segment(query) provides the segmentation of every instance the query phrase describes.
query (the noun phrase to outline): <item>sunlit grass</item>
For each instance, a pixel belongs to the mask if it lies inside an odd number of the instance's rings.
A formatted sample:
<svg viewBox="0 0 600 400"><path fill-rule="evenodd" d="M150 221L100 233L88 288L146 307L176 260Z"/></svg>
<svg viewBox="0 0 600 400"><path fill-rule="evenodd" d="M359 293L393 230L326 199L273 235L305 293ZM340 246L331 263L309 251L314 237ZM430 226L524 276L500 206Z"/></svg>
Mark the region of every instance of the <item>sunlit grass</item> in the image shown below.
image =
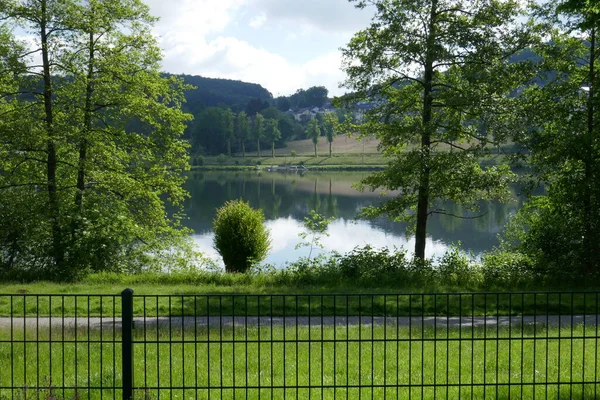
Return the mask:
<svg viewBox="0 0 600 400"><path fill-rule="evenodd" d="M239 327L180 329L166 326L136 329L134 337L134 384L137 398L158 398L159 392L161 398L187 399L194 398L207 399L262 398L266 399L335 398L407 398L410 390L414 398L487 398L534 398L567 398L595 398L598 370L598 334L595 326L554 328L516 326L479 328L407 327L369 325L328 327L286 326ZM0 398L89 398L118 398L121 391L111 389L121 383L120 332L109 328L91 331L55 328L23 331L18 329L11 331L6 329L0 330L0 387L15 386L14 390L0 389Z"/></svg>

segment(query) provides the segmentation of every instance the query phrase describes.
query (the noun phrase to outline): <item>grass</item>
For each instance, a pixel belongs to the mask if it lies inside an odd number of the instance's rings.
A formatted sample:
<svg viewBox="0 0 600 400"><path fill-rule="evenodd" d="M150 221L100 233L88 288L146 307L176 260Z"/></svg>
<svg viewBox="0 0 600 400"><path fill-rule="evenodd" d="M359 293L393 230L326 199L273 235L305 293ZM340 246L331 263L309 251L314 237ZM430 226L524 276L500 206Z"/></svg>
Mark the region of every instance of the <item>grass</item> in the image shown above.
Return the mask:
<svg viewBox="0 0 600 400"><path fill-rule="evenodd" d="M187 294L180 288L178 294L168 293L169 287L162 286L143 296L137 290L134 299L134 315L138 317L146 315L161 316L266 316L332 316L336 315L371 316L492 316L599 314L599 292L554 293L466 293L364 294L293 294L289 293L275 294L214 294L209 293L199 294L200 290L192 290ZM87 293L76 295L0 295L0 317L19 317L24 316L32 318L50 316L57 319L64 317L107 317L121 314L121 300L119 295L104 296Z"/></svg>
<svg viewBox="0 0 600 400"><path fill-rule="evenodd" d="M215 156L204 156L204 165L199 167L194 165L193 169L208 170L242 170L255 169L257 164L262 167L276 165L304 165L310 170L342 171L347 170L380 170L386 167L389 160L380 153L333 153L332 157L329 157L328 153L319 153L318 157L314 157L314 153L308 154L299 154L293 157L288 152L277 154L273 159L270 155L266 156L257 157L256 154L248 153L243 157L239 154L221 161ZM505 155L497 155L493 154L480 158L480 164L488 166L499 165L505 163L506 159Z"/></svg>
<svg viewBox="0 0 600 400"><path fill-rule="evenodd" d="M261 166L280 165L288 164L291 165L305 165L310 169L338 169L342 167L354 167L369 168L382 167L387 164L387 160L379 154L366 154L363 156L359 154L334 154L332 158L324 155L315 158L314 155L300 155L293 157L289 155L278 155L274 158L267 156L259 157L248 153L245 158L238 156L226 158L224 163L219 161L216 156L204 156L204 166L195 168L206 169L217 168L221 169L234 168L238 169L253 168L258 164Z"/></svg>
<svg viewBox="0 0 600 400"><path fill-rule="evenodd" d="M176 399L201 398L229 399L240 398L291 399L310 398L406 398L410 394L415 398L514 398L596 398L598 367L597 327L576 326L562 329L526 326L476 328L407 328L388 326L289 327L234 328L210 329L134 330L134 385L137 399L155 399L159 396ZM6 342L10 337L10 331L0 329L0 359L4 361L0 372L0 398L91 399L120 397L120 392L102 388L118 386L121 380L119 331L71 331L48 331L12 332L13 342ZM1 388L14 385L15 390ZM62 343L76 338L78 342Z"/></svg>

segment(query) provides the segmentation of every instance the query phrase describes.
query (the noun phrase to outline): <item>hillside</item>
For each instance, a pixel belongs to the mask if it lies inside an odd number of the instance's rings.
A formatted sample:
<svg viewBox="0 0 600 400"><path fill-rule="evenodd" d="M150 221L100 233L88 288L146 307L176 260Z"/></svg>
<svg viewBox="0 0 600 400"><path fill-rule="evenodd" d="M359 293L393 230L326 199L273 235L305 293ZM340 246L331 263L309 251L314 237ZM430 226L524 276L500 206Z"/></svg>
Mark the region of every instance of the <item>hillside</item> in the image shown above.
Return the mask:
<svg viewBox="0 0 600 400"><path fill-rule="evenodd" d="M258 99L271 103L273 99L272 95L269 91L258 84L244 82L235 80L207 78L199 76L187 75L177 75L187 84L194 85L196 89L186 92L186 98L187 102L184 107L186 111L196 114L201 110L210 107L226 106L230 108L235 112L244 110L249 101L253 99Z"/></svg>
<svg viewBox="0 0 600 400"><path fill-rule="evenodd" d="M345 135L338 135L332 144L332 152L337 155L346 154L360 155L361 154L380 154L376 147L380 144L378 139L358 140L354 137L350 137ZM303 155L314 156L314 145L310 139L289 141L286 148L275 149L276 156L289 156L291 151L295 151L298 156ZM329 151L329 144L325 137L320 137L317 146L317 152L321 155L328 155ZM268 151L266 152L263 149L263 153L269 153Z"/></svg>

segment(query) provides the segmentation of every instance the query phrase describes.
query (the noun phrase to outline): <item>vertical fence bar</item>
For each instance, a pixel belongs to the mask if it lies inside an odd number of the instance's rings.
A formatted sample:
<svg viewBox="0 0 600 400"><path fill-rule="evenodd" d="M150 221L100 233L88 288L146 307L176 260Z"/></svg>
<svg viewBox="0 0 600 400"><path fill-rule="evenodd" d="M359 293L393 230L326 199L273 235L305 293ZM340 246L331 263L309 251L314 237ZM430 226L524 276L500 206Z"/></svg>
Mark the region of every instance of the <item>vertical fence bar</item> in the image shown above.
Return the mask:
<svg viewBox="0 0 600 400"><path fill-rule="evenodd" d="M122 307L122 386L123 400L131 400L133 397L133 350L132 346L133 332L133 290L128 288L121 293Z"/></svg>

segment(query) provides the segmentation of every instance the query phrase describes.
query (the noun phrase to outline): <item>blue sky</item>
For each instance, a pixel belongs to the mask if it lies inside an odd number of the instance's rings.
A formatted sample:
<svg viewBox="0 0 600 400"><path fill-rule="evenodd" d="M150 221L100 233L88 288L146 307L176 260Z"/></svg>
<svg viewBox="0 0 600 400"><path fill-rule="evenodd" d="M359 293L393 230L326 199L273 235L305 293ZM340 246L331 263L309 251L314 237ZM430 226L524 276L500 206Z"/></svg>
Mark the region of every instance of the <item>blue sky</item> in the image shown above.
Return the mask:
<svg viewBox="0 0 600 400"><path fill-rule="evenodd" d="M341 55L339 49L347 43L355 32L366 27L370 21L371 15L368 10L358 10L347 0L146 0L152 14L160 18L154 29L164 54L163 69L168 72L241 80L260 84L276 96L290 94L301 88L319 85L327 86L332 96L345 92L337 86L344 78L344 74L340 69Z"/></svg>

